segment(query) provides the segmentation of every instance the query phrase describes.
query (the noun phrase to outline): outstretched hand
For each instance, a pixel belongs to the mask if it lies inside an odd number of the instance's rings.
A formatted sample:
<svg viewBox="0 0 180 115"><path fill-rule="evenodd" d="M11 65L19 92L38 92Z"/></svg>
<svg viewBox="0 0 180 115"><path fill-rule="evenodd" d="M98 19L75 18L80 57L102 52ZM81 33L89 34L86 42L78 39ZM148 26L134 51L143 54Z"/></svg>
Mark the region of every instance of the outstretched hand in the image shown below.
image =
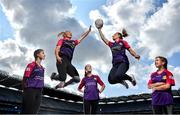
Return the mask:
<svg viewBox="0 0 180 115"><path fill-rule="evenodd" d="M86 32L82 34L79 40L79 43L90 33L91 29L91 25L90 25L88 30Z"/></svg>
<svg viewBox="0 0 180 115"><path fill-rule="evenodd" d="M92 27L90 24L88 32L89 31L90 32L91 31L91 27Z"/></svg>
<svg viewBox="0 0 180 115"><path fill-rule="evenodd" d="M138 60L140 60L140 57L141 56L137 55L134 57Z"/></svg>

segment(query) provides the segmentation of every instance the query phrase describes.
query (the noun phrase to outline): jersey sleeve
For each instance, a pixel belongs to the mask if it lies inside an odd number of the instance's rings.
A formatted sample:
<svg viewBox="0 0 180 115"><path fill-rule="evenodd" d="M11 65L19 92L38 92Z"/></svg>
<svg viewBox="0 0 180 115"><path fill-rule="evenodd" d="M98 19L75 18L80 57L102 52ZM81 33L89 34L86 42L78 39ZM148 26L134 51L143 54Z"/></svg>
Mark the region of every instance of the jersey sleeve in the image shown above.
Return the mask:
<svg viewBox="0 0 180 115"><path fill-rule="evenodd" d="M175 81L172 73L168 71L167 72L167 76L166 83L171 84L169 85L174 86L175 85Z"/></svg>
<svg viewBox="0 0 180 115"><path fill-rule="evenodd" d="M99 76L96 76L97 82L99 84L102 86L104 85L103 81L101 80Z"/></svg>
<svg viewBox="0 0 180 115"><path fill-rule="evenodd" d="M78 87L78 89L82 89L85 84L84 78L83 78L80 83Z"/></svg>
<svg viewBox="0 0 180 115"><path fill-rule="evenodd" d="M148 85L152 84L152 80L150 79L149 78Z"/></svg>
<svg viewBox="0 0 180 115"><path fill-rule="evenodd" d="M109 41L108 42L108 46L111 47L112 47L113 42Z"/></svg>
<svg viewBox="0 0 180 115"><path fill-rule="evenodd" d="M75 40L74 43L75 41L75 46L77 46L80 42L80 40Z"/></svg>
<svg viewBox="0 0 180 115"><path fill-rule="evenodd" d="M126 49L127 49L131 48L128 42L124 40L123 41L124 45Z"/></svg>
<svg viewBox="0 0 180 115"><path fill-rule="evenodd" d="M57 44L56 46L62 46L63 40L64 39L60 39Z"/></svg>
<svg viewBox="0 0 180 115"><path fill-rule="evenodd" d="M148 85L152 84L152 78L151 80L152 76L152 75L151 73L150 78L148 82Z"/></svg>
<svg viewBox="0 0 180 115"><path fill-rule="evenodd" d="M23 77L26 78L30 77L31 74L35 65L31 63L32 64L28 64L25 70L24 75Z"/></svg>

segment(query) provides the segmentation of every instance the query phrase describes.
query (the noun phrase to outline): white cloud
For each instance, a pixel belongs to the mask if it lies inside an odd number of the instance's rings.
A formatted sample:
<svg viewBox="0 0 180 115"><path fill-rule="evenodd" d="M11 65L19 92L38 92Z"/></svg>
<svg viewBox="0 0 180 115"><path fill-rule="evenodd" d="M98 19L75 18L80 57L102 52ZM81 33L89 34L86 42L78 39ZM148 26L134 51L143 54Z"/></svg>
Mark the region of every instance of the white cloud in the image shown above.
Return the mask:
<svg viewBox="0 0 180 115"><path fill-rule="evenodd" d="M119 30L124 27L128 29L131 34L129 35L137 35L139 33L141 26L145 23L146 19L146 13L151 10L153 9L152 2L152 1L143 0L139 1L134 1L134 2L131 0L120 0L118 1L114 1L113 4L106 6L104 6L104 9L107 13L107 15L113 25L113 27L117 30Z"/></svg>
<svg viewBox="0 0 180 115"><path fill-rule="evenodd" d="M180 1L174 0L169 0L161 9L148 19L147 24L144 24L144 26L141 31L141 34L139 38L142 47L149 49L149 55L151 59L158 55L169 56L169 57L173 55L175 53L180 52L180 40L179 42L180 35L179 31L180 27L180 17L179 13L180 9Z"/></svg>
<svg viewBox="0 0 180 115"><path fill-rule="evenodd" d="M171 65L170 64L169 69L173 74L175 81L175 87L174 85L173 89L179 89L180 87L180 76L179 78L180 74L180 67L175 67Z"/></svg>
<svg viewBox="0 0 180 115"><path fill-rule="evenodd" d="M93 22L97 19L103 19L103 21L106 21L106 18L101 14L99 10L92 10L91 12L90 10L89 17Z"/></svg>
<svg viewBox="0 0 180 115"><path fill-rule="evenodd" d="M24 46L19 44L16 40L10 39L8 39L3 41L0 41L0 60L1 64L0 66L1 70L4 70L12 73L13 74L18 74L16 75L22 74L27 63L27 61L32 61L32 59L33 59L31 55L33 54L33 49L34 51L33 47L29 48L25 47Z"/></svg>
<svg viewBox="0 0 180 115"><path fill-rule="evenodd" d="M179 40L180 35L178 31L180 26L180 18L177 14L179 10L180 2L177 0L169 0L163 7L158 9L158 11L149 18L146 13L155 9L153 1L149 0L112 0L108 0L106 5L102 5L101 10L94 10L89 13L89 16L93 23L93 30L87 38L82 43L77 46L74 53L73 63L77 68L82 78L84 71L80 69L87 63L91 63L96 73L107 75L102 79L107 81L108 73L111 67L111 54L110 50L99 37L97 30L94 25L94 21L98 18L102 18L104 22L103 32L108 39L112 41L112 35L117 31L121 31L124 26L126 28L130 36L126 39L131 45L142 57L142 61L148 61L148 57L154 60L154 56L159 55L172 56L175 52L179 52L180 49ZM12 1L1 0L0 4L3 6L3 9L11 24L15 31L14 40L5 40L4 42L0 42L0 61L4 63L0 67L3 68L10 72L12 68L17 68L13 70L15 74L22 75L24 68L33 58L33 53L34 49L39 48L45 49L46 57L44 64L46 68L46 73L47 77L56 70L54 53L54 49L57 41L56 36L58 32L68 30L72 31L74 38L78 38L85 30L88 25L85 25L85 22L78 21L74 16L74 13L76 9L68 0L45 0L39 0L35 3L34 0L10 0ZM150 73L152 67L143 63L136 63L134 58L128 54L131 64L130 69L128 73L134 73L137 78L138 82L143 84L147 81L148 73ZM178 71L178 67L175 68L175 74L179 75ZM50 86L54 86L57 82L52 82ZM134 88L141 90L141 85ZM48 84L51 79L46 78ZM10 52L6 55L3 55L7 52ZM6 48L5 51L1 49Z"/></svg>
<svg viewBox="0 0 180 115"><path fill-rule="evenodd" d="M170 0L166 3L164 3L163 7L155 7L154 2L158 2L153 0L149 1L145 0L136 0L138 1L129 0L123 1L125 0L115 0L113 1L109 0L106 5L105 5L101 8L106 12L101 12L97 10L91 11L90 16L90 17L93 21L97 18L95 16L99 17L97 16L103 17L104 21L105 19L105 24L103 28L105 32L103 32L109 36L110 36L117 31L121 31L123 29L121 28L126 28L128 32L130 35L128 39L130 43L138 43L132 45L137 45L146 52L148 51L150 53L146 53L151 57L148 58L152 59L156 56L158 55L171 56L175 53L179 52L180 50L179 39L180 35L178 31L180 26L180 17L178 14L180 3L180 1L174 0ZM149 12L153 12L152 11L155 13L150 16Z"/></svg>
<svg viewBox="0 0 180 115"><path fill-rule="evenodd" d="M108 74L108 72L110 69L110 62L109 65L107 63L109 62L104 62L104 60L90 60L85 63L90 64L91 64L94 69L97 70L105 74ZM99 74L97 73L99 72L95 71L95 74Z"/></svg>
<svg viewBox="0 0 180 115"><path fill-rule="evenodd" d="M44 63L46 70L46 82L50 83L49 82L49 76L51 72L56 71L55 61L54 54L54 49L57 41L56 34L60 31L64 31L69 28L73 31L76 30L76 33L78 33L83 29L79 25L77 21L72 16L74 10L71 4L68 0L61 1L57 0L52 1L50 0L42 1L44 0L39 0L35 2L34 0L13 0L9 1L1 0L0 3L11 25L15 32L14 38L2 41L0 41L0 53L1 69L8 71L21 76L23 75L24 68L26 67L27 63L30 63L33 59L33 51L38 48L42 48L45 49L46 59Z"/></svg>

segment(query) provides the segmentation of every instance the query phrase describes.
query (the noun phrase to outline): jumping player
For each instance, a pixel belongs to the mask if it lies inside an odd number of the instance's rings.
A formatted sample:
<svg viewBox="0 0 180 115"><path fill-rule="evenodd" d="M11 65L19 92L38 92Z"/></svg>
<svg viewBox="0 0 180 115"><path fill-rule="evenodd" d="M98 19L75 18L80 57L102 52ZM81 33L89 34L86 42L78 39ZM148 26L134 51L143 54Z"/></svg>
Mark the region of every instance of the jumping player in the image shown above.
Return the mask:
<svg viewBox="0 0 180 115"><path fill-rule="evenodd" d="M78 88L79 91L84 93L84 113L87 114L95 114L96 112L99 100L99 93L102 93L105 87L104 83L102 81L99 76L95 75L92 74L92 69L91 65L87 64L85 67L85 77L82 79L80 84ZM101 87L100 91L98 88L98 87L98 83ZM84 86L84 92L82 89Z"/></svg>
<svg viewBox="0 0 180 115"><path fill-rule="evenodd" d="M150 79L148 83L148 88L153 90L152 97L152 103L153 113L156 114L173 114L173 96L172 92L171 87L175 85L175 81L174 80L173 75L167 68L167 66L168 62L166 58L161 56L159 56L155 58L155 65L158 70L156 72L152 73Z"/></svg>
<svg viewBox="0 0 180 115"><path fill-rule="evenodd" d="M75 67L72 65L71 61L73 57L73 53L76 46L88 35L91 30L91 26L90 26L88 31L87 31L83 34L81 36L79 40L72 40L72 33L69 31L59 33L58 36L63 35L63 38L59 40L55 49L55 54L57 62L56 63L57 68L59 76L54 73L52 73L51 78L53 80L58 80L61 82L54 88L63 88L73 83L78 83L80 81L79 74ZM65 82L66 80L67 74L68 74L73 78L69 80L70 81Z"/></svg>
<svg viewBox="0 0 180 115"><path fill-rule="evenodd" d="M34 55L35 61L31 63L28 64L25 70L22 83L23 94L22 109L22 113L25 114L37 114L41 101L42 90L44 86L44 69L42 65L41 66L41 61L45 59L44 49L38 49L36 51L35 49Z"/></svg>
<svg viewBox="0 0 180 115"><path fill-rule="evenodd" d="M105 38L104 35L101 30L102 26L101 28L98 28L98 29L100 36L104 43L110 47L112 54L112 64L113 66L109 74L108 79L109 83L111 84L115 84L119 83L123 84L126 88L128 88L128 84L124 81L127 80L129 80L133 85L134 86L136 85L136 81L133 75L131 76L127 75L126 72L127 72L129 68L129 64L128 57L126 55L126 50L128 50L132 56L139 60L140 58L140 56L136 54L136 53L130 46L127 41L123 40L124 37L128 36L128 35L125 29L123 29L122 33L118 32L115 33L112 38L113 38L114 42L112 42Z"/></svg>

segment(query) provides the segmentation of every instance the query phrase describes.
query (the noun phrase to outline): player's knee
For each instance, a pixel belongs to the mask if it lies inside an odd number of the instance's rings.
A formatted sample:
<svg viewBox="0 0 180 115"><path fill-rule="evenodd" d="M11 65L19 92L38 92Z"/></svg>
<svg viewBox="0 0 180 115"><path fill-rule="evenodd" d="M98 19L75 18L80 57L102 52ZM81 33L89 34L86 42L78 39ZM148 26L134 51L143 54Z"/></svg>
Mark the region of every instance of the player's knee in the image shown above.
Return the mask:
<svg viewBox="0 0 180 115"><path fill-rule="evenodd" d="M115 84L116 82L116 80L111 78L108 79L108 80L110 84Z"/></svg>
<svg viewBox="0 0 180 115"><path fill-rule="evenodd" d="M123 80L124 74L119 74L121 73L113 75L116 76L114 77L119 79L117 80Z"/></svg>

